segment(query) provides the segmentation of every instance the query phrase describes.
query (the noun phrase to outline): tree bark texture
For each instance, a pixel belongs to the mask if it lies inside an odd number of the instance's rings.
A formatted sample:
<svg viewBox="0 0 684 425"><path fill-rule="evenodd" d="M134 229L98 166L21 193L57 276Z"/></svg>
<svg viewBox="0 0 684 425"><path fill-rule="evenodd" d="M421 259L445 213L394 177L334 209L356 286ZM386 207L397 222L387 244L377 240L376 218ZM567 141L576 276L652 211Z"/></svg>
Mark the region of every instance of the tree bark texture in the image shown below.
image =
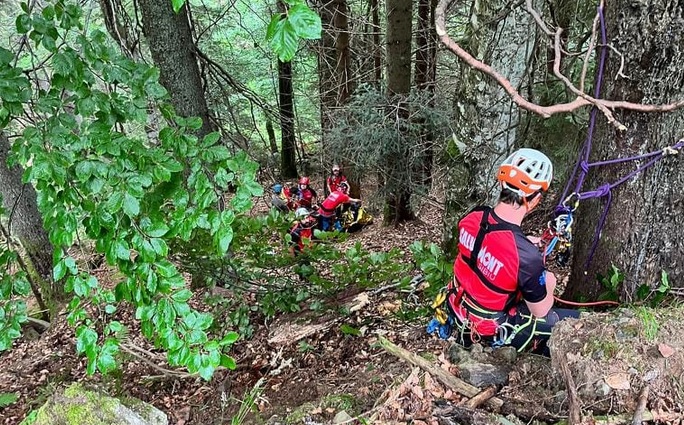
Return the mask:
<svg viewBox="0 0 684 425"><path fill-rule="evenodd" d="M138 4L142 15L143 31L147 39L153 60L160 71L160 82L168 91L177 114L183 117L198 117L202 119L202 128L197 132L198 137L202 137L215 130L215 126L211 119L205 95L200 72L194 50L194 45L186 6L183 6L178 14L174 13L170 1L150 0L139 0Z"/></svg>
<svg viewBox="0 0 684 425"><path fill-rule="evenodd" d="M624 295L632 295L641 284L658 287L662 271L668 272L670 285L681 287L684 277L684 245L682 241L684 222L682 211L684 203L684 165L681 155L666 157L644 172L611 191L612 203L593 259L587 268L587 262L593 242L593 236L608 197L582 201L576 216L573 269L566 296L594 297L602 290L595 280L596 273L606 274L613 264L625 274ZM610 51L603 83L603 95L608 99L620 99L651 104L659 104L682 100L684 94L684 3L674 0L618 0L606 3L605 16L607 23L608 41L621 55ZM590 162L639 155L671 145L684 136L684 110L663 114L648 114L618 110L615 117L627 127L626 131L618 132L598 115ZM646 161L635 161L619 165L591 168L582 190L592 190L606 183L614 183Z"/></svg>
<svg viewBox="0 0 684 425"><path fill-rule="evenodd" d="M387 54L387 71L388 91L390 95L408 95L411 88L411 57L412 35L412 0L387 0L386 4L387 18L386 50Z"/></svg>
<svg viewBox="0 0 684 425"><path fill-rule="evenodd" d="M437 0L419 0L418 5L417 24L418 28L416 35L415 86L423 95L428 106L434 106L434 98L436 71L436 49L437 37L435 25L435 9L437 4ZM422 133L419 143L424 146L423 151L423 161L421 181L424 186L430 187L432 180L432 168L434 157L434 136L430 130L426 128ZM426 120L414 120L415 124L424 126Z"/></svg>
<svg viewBox="0 0 684 425"><path fill-rule="evenodd" d="M346 104L353 90L348 23L348 10L346 0L323 0L319 7L319 12L321 16L323 31L318 57L319 85L322 137L322 147L323 163L328 164L335 162L341 162L341 158L337 158L327 148L327 133L334 125L334 119L335 111Z"/></svg>
<svg viewBox="0 0 684 425"><path fill-rule="evenodd" d="M22 182L23 169L19 166L7 167L7 161L11 148L11 144L4 132L0 132L0 192L9 222L9 232L19 240L30 260L30 264L44 282L51 282L53 249L43 225L42 217L37 208L37 196L33 186Z"/></svg>
<svg viewBox="0 0 684 425"><path fill-rule="evenodd" d="M379 0L370 0L371 4L372 23L373 43L373 54L374 82L379 86L382 79L382 50L380 47L380 34L381 28L380 23L379 4Z"/></svg>
<svg viewBox="0 0 684 425"><path fill-rule="evenodd" d="M414 219L414 215L410 207L411 191L411 176L414 171L409 163L408 154L409 150L407 137L403 134L408 132L409 118L408 104L406 100L411 88L411 55L412 33L412 0L388 0L386 4L387 22L386 48L387 56L387 89L392 112L390 116L396 120L395 128L398 133L395 145L385 147L387 160L384 171L386 188L384 219L385 224L396 224L402 221Z"/></svg>
<svg viewBox="0 0 684 425"><path fill-rule="evenodd" d="M279 99L279 106L281 125L281 176L284 178L294 178L298 177L296 163L296 143L295 122L292 79L292 71L291 62L283 62L279 60L278 65Z"/></svg>
<svg viewBox="0 0 684 425"><path fill-rule="evenodd" d="M518 136L518 125L521 118L521 112L502 88L478 71L461 62L459 72L459 83L455 90L454 142L448 144L444 156L449 166L445 204L443 246L447 252L454 253L458 238L456 224L464 214L477 204L494 203L499 190L495 177L496 167L515 146ZM503 10L506 1L496 1L483 10L475 7L468 12L476 14L474 33L466 47L476 57L507 76L515 87L523 88L529 84L528 63L535 52L534 19L522 8L513 9L504 19L493 19L495 11ZM525 145L528 141L522 141L521 145Z"/></svg>

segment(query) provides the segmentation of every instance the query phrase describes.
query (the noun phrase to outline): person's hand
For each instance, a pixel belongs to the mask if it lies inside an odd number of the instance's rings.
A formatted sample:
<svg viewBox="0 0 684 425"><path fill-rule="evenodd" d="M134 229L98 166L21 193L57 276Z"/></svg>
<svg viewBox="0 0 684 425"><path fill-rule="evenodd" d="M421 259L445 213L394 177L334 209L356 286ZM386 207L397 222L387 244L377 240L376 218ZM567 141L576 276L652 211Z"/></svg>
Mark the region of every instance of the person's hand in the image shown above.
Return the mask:
<svg viewBox="0 0 684 425"><path fill-rule="evenodd" d="M547 271L546 270L545 283L547 290L547 294L549 293L553 294L555 290L557 283L557 278L554 273Z"/></svg>
<svg viewBox="0 0 684 425"><path fill-rule="evenodd" d="M537 246L539 246L541 243L541 238L536 236L528 235L527 238L531 243Z"/></svg>

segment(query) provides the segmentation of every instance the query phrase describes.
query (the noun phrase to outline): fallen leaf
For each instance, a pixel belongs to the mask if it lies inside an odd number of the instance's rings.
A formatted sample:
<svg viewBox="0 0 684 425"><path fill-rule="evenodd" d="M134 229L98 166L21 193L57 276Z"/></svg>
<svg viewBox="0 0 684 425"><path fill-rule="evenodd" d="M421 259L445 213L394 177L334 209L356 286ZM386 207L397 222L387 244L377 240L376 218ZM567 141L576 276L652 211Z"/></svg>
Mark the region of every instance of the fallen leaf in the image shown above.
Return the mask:
<svg viewBox="0 0 684 425"><path fill-rule="evenodd" d="M671 347L670 346L663 343L659 343L658 345L658 349L661 355L665 358L667 358L671 356L675 353L675 350Z"/></svg>
<svg viewBox="0 0 684 425"><path fill-rule="evenodd" d="M613 389L622 390L631 389L630 380L630 375L627 373L620 373L616 373L609 376L603 379L607 385Z"/></svg>
<svg viewBox="0 0 684 425"><path fill-rule="evenodd" d="M411 390L419 399L423 399L424 398L424 394L422 389L421 387L416 385L417 386L413 386Z"/></svg>

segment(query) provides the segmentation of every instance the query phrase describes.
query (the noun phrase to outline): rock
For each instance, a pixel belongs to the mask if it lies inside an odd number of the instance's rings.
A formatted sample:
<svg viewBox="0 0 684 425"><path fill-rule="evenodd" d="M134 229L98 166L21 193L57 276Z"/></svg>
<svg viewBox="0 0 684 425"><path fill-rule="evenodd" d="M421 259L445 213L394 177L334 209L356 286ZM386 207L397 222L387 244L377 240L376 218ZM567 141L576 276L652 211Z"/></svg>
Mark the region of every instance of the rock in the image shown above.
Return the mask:
<svg viewBox="0 0 684 425"><path fill-rule="evenodd" d="M509 346L506 346L495 349L492 354L497 358L507 363L511 364L515 363L518 354L516 348Z"/></svg>
<svg viewBox="0 0 684 425"><path fill-rule="evenodd" d="M448 356L451 363L456 364L470 360L471 357L469 351L460 344L452 344L449 348L448 352Z"/></svg>
<svg viewBox="0 0 684 425"><path fill-rule="evenodd" d="M510 366L502 365L496 365L485 363L464 363L459 365L459 372L461 378L472 385L480 388L492 385L503 385L508 383L508 377L511 369Z"/></svg>
<svg viewBox="0 0 684 425"><path fill-rule="evenodd" d="M351 423L353 421L353 417L350 416L345 410L338 412L333 419L332 423L335 424L347 423Z"/></svg>
<svg viewBox="0 0 684 425"><path fill-rule="evenodd" d="M54 394L37 412L33 425L168 425L168 420L165 414L153 406L136 399L126 399L126 406L119 400L92 390L86 389L78 383L74 383L62 392Z"/></svg>

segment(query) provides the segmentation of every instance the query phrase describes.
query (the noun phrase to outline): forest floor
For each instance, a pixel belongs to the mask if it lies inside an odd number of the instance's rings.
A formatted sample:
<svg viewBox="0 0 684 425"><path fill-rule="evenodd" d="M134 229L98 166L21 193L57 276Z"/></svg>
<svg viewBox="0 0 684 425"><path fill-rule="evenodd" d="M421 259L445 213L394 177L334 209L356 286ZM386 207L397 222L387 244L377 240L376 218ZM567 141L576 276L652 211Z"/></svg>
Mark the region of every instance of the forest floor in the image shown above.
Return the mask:
<svg viewBox="0 0 684 425"><path fill-rule="evenodd" d="M377 342L382 337L411 352L418 353L444 370L455 372L448 355L449 343L427 334L424 329L430 317L399 318L398 313L403 303L430 305L431 301L422 297L420 292L408 293L388 289L364 292L355 288L347 288L338 297L339 304L347 306L348 314L337 316L329 313L325 316L309 311L279 317L273 323L256 323L254 337L237 345L233 354L239 364L235 371L219 370L209 384L193 376L170 376L164 371L165 359L132 328L129 339L147 353L144 360L137 356L128 358L120 372L106 376L86 377L85 359L76 355L74 331L61 315L43 335L28 331L10 351L0 356L0 394L14 392L20 397L7 407L0 407L0 424L17 424L28 412L41 406L52 393L74 381L103 385L114 395L135 397L152 404L168 415L170 425L243 423L248 424L327 424L396 423L439 424L438 406L462 402L463 397L428 374L384 350ZM405 250L414 240L439 241L441 229L441 210L427 203L416 221L393 227L384 227L376 223L353 235L346 243L362 242L364 246L377 250L398 247ZM519 358L508 385L498 391L510 405L518 404L529 410L531 401L551 400L559 394L544 392L549 380L555 380L549 359L531 356ZM547 411L541 417L554 422L567 416L567 403L562 396L554 413ZM112 278L110 271L102 270L99 278L103 281ZM456 423L486 423L473 418ZM130 319L130 312L121 312L121 320Z"/></svg>

